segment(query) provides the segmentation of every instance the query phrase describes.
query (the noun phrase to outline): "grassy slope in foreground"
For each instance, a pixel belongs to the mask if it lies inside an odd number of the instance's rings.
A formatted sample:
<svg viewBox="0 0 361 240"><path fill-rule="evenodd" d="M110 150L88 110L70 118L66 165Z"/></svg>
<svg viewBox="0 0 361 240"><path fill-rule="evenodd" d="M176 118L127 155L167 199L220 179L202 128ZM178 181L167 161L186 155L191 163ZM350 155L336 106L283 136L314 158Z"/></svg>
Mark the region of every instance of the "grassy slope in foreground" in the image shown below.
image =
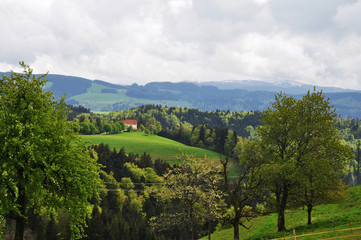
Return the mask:
<svg viewBox="0 0 361 240"><path fill-rule="evenodd" d="M336 204L326 204L315 207L312 214L312 218L313 224L310 226L307 225L307 210L302 210L286 211L286 228L290 230L287 232L277 233L277 227L276 223L277 219L277 215L273 214L256 218L246 224L246 226L252 225L250 231L240 227L240 239L270 239L275 238L288 239L292 239L292 230L295 229L297 237L297 239L319 239L323 238L352 239L361 239L361 186L349 188L347 191L349 194L347 200ZM233 228L217 231L213 234L211 239L214 240L233 239ZM351 234L350 225L353 228L351 238L347 238ZM299 236L304 234L313 234L306 236ZM208 236L201 239L204 240L208 239ZM336 231L346 229L348 231ZM322 233L324 234L312 235L317 233Z"/></svg>
<svg viewBox="0 0 361 240"><path fill-rule="evenodd" d="M179 158L182 153L199 157L206 157L210 159L218 159L221 157L217 153L207 150L195 147L191 147L175 141L155 135L147 135L143 133L137 132L125 132L125 133L110 135L83 135L83 140L87 141L87 140L91 141L91 144L98 144L102 143L107 144L112 148L116 148L118 150L124 147L126 153L132 152L140 155L145 152L151 155L153 160L159 158L165 161L172 163L179 163Z"/></svg>

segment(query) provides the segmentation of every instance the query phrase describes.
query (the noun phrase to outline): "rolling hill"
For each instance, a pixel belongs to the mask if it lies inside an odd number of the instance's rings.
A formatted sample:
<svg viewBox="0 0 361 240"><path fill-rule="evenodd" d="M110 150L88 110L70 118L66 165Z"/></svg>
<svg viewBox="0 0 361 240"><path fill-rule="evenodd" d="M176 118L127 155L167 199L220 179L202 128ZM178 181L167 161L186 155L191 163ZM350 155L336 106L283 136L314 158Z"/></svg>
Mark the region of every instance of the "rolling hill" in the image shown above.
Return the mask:
<svg viewBox="0 0 361 240"><path fill-rule="evenodd" d="M180 158L182 154L194 155L196 157L206 157L211 160L217 160L221 157L220 154L207 150L199 148L188 146L178 142L165 138L155 135L147 135L143 133L139 132L126 132L121 134L107 135L83 135L82 137L84 141L90 141L89 145L90 144L98 144L102 143L107 144L112 148L116 148L118 150L123 147L126 153L132 152L136 154L141 155L145 152L150 155L154 159L160 159L173 164L180 162Z"/></svg>

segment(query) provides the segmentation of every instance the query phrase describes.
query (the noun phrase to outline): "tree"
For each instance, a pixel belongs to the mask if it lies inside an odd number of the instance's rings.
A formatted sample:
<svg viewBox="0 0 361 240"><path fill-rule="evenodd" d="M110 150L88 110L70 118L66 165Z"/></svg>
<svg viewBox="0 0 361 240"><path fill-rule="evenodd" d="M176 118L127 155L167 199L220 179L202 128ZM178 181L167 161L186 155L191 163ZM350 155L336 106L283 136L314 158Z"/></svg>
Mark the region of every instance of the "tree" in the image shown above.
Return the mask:
<svg viewBox="0 0 361 240"><path fill-rule="evenodd" d="M361 146L360 140L358 140L357 145L357 186L360 185L360 144Z"/></svg>
<svg viewBox="0 0 361 240"><path fill-rule="evenodd" d="M62 211L70 215L70 226L72 234L72 239L80 238L83 233L86 219L89 215L89 200L93 197L98 198L98 192L102 184L99 177L100 167L96 162L94 153L86 149L80 137L73 132L73 123L67 121L67 110L64 97L59 101L54 101L53 93L43 91L46 75L38 77L32 74L32 69L21 61L20 65L24 68L24 74L12 72L9 78L3 75L0 81L0 143L2 147L0 154L2 161L0 168L1 173L0 180L0 215L14 219L16 223L15 240L23 239L24 229L29 209L35 209L35 213L46 212L49 216Z"/></svg>
<svg viewBox="0 0 361 240"><path fill-rule="evenodd" d="M143 132L145 131L145 127L142 123L139 128L140 131Z"/></svg>
<svg viewBox="0 0 361 240"><path fill-rule="evenodd" d="M194 239L196 229L203 220L211 220L220 217L220 191L216 188L219 181L219 175L220 167L214 161L206 159L195 159L186 157L185 161L176 168L172 169L169 173L164 176L164 185L155 189L156 196L160 205L164 210L159 216L151 218L151 223L153 227L159 230L165 230L175 226L179 227L183 226L189 228L189 239L192 240Z"/></svg>
<svg viewBox="0 0 361 240"><path fill-rule="evenodd" d="M337 116L327 100L322 96L322 92L308 92L301 100L297 102L297 115L299 116L298 129L295 136L297 153L296 158L296 164L297 170L295 174L298 184L296 195L303 206L307 206L308 218L308 224L311 224L311 213L314 206L318 204L337 200L343 198L343 191L345 187L340 177L347 163L353 156L350 146L341 143L341 135L335 127Z"/></svg>
<svg viewBox="0 0 361 240"><path fill-rule="evenodd" d="M233 155L233 149L234 149L236 145L238 140L236 132L232 131L233 130L228 130L228 133L227 137L225 141L224 148L226 155L231 156Z"/></svg>
<svg viewBox="0 0 361 240"><path fill-rule="evenodd" d="M299 191L305 191L307 176L317 179L321 177L321 173L325 177L334 179L344 167L350 153L349 149L340 143L340 136L334 126L337 115L334 109L324 97L322 93L314 90L312 93L308 92L302 99L298 100L281 93L275 96L275 102L263 113L263 125L259 130L261 141L268 164L265 164L265 174L269 175L268 187L275 194L278 217L277 223L279 232L285 230L285 222L284 213L291 196L299 193ZM327 188L322 189L323 185L312 185L322 192Z"/></svg>
<svg viewBox="0 0 361 240"><path fill-rule="evenodd" d="M132 132L134 130L132 125L129 125L127 128L128 133L129 132Z"/></svg>
<svg viewBox="0 0 361 240"><path fill-rule="evenodd" d="M79 133L82 134L90 134L91 130L90 129L89 123L85 122L82 122L78 125L80 125L80 129Z"/></svg>
<svg viewBox="0 0 361 240"><path fill-rule="evenodd" d="M255 216L255 211L250 206L262 198L263 194L262 185L264 178L261 171L262 171L263 160L262 153L259 142L255 141L245 140L241 152L240 157L239 172L235 179L230 177L228 172L229 166L229 157L227 157L223 160L221 160L223 167L223 179L225 196L227 201L230 205L230 209L224 218L225 221L232 224L234 229L233 239L239 239L239 225L247 228L244 224L244 220L249 220Z"/></svg>
<svg viewBox="0 0 361 240"><path fill-rule="evenodd" d="M112 132L112 127L109 123L105 123L103 126L104 131L109 134Z"/></svg>
<svg viewBox="0 0 361 240"><path fill-rule="evenodd" d="M150 130L150 132L152 132L156 134L160 132L162 130L162 126L159 121L157 121L154 117L150 117L152 118L149 118L146 122L145 128Z"/></svg>

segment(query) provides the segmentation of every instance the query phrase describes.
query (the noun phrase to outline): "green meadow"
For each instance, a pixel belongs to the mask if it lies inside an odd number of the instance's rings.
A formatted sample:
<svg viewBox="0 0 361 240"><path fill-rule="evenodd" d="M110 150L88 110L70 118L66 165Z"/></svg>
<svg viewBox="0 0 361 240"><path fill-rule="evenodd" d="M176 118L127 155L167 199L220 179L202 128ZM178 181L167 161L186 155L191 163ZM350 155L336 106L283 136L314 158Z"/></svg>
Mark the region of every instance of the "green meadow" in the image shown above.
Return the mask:
<svg viewBox="0 0 361 240"><path fill-rule="evenodd" d="M294 228L298 240L321 239L361 239L361 186L347 189L348 197L345 201L333 204L327 204L316 206L313 211L312 216L313 225L307 226L307 213L306 209L290 210L286 211L286 227L289 231L278 233L277 230L277 215L274 214L258 217L244 224L248 227L251 227L250 230L240 227L240 239L293 239L293 230ZM233 239L233 228L231 228L216 231L211 238L213 240L224 240ZM208 236L201 239L204 240L208 239Z"/></svg>
<svg viewBox="0 0 361 240"><path fill-rule="evenodd" d="M143 133L139 132L125 132L120 134L108 135L100 134L102 135L83 135L82 137L84 141L91 141L87 144L98 144L102 143L107 144L112 148L116 148L118 150L124 147L126 153L132 152L140 155L145 152L151 155L153 160L158 158L173 164L180 162L180 158L182 154L192 155L196 157L206 157L213 160L219 160L221 156L217 153L207 150L199 148L188 146L178 142L165 138L155 135L147 135Z"/></svg>
<svg viewBox="0 0 361 240"><path fill-rule="evenodd" d="M76 100L79 104L91 109L93 111L97 111L104 112L104 108L111 111L113 110L113 104L121 102L126 103L130 106L135 106L147 104L160 104L165 106L167 105L171 105L187 107L192 107L190 103L184 101L162 100L153 100L137 98L129 97L125 94L127 90L123 89L114 89L117 93L103 93L101 89L109 89L109 87L94 83L92 83L90 88L88 88L86 93L81 94L70 97L69 100ZM50 88L52 83L49 83L46 87Z"/></svg>

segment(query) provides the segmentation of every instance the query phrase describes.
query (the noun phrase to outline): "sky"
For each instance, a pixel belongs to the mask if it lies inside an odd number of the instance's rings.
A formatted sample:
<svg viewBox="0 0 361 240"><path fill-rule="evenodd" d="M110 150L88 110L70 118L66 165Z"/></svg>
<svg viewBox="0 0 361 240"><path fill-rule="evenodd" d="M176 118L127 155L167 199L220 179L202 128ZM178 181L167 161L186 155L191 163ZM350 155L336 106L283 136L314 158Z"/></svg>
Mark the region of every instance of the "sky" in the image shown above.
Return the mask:
<svg viewBox="0 0 361 240"><path fill-rule="evenodd" d="M18 61L23 61L34 69L35 73L63 74L101 80L119 84L144 83L158 81L168 81L173 82L188 81L258 80L273 82L289 80L312 85L361 89L361 0L100 0L0 0L0 71L20 71Z"/></svg>

